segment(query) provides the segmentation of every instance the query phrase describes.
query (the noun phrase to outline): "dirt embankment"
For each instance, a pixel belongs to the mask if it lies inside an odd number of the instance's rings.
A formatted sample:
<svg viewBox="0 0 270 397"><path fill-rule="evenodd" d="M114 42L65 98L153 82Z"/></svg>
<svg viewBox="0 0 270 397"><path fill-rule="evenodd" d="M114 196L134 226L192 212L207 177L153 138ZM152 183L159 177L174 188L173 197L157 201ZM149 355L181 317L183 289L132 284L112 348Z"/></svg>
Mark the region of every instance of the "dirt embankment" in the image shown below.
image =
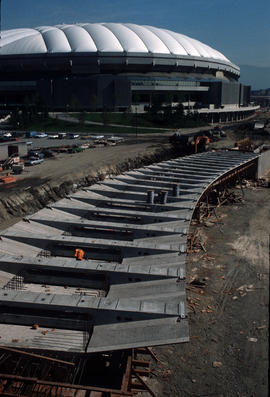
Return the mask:
<svg viewBox="0 0 270 397"><path fill-rule="evenodd" d="M82 187L90 186L99 181L103 180L107 177L113 175L118 175L126 171L146 165L179 156L179 153L169 145L151 144L145 144L127 145L122 145L118 147L106 148L99 148L86 152L70 155L63 155L54 159L48 160L44 163L34 168L28 168L25 174L19 177L15 185L4 186L0 187L0 229L4 229L17 222L20 218L34 213L43 208L47 205L60 199Z"/></svg>

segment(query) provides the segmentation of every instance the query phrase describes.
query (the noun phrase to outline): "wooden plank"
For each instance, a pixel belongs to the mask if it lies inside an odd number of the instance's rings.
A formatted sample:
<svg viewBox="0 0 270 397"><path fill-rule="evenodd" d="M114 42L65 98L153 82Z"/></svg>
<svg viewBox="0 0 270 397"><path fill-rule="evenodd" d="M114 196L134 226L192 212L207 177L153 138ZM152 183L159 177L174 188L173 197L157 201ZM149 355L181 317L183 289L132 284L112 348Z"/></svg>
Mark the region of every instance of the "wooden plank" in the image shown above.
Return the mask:
<svg viewBox="0 0 270 397"><path fill-rule="evenodd" d="M160 362L160 361L156 355L152 350L150 347L143 347L141 348L136 348L137 353L138 352L141 352L143 354L147 354L151 355L151 356L156 362Z"/></svg>
<svg viewBox="0 0 270 397"><path fill-rule="evenodd" d="M30 353L25 351L11 348L3 346L0 346L0 350L8 351L14 353L23 355L35 358L37 358L49 361L56 363L73 366L75 366L75 363L61 360L46 356L40 355L34 353Z"/></svg>
<svg viewBox="0 0 270 397"><path fill-rule="evenodd" d="M46 385L59 388L59 387L77 390L81 390L94 391L102 392L113 393L119 396L133 396L133 392L124 392L121 390L112 389L108 388L103 388L92 386L78 385L59 382L53 382L40 380L36 378L22 377L20 376L0 373L0 380L5 379L24 382L27 383L32 382L33 384L46 386Z"/></svg>
<svg viewBox="0 0 270 397"><path fill-rule="evenodd" d="M138 368L134 369L134 371L138 374L142 376L147 376L147 378L150 374L150 369L136 369Z"/></svg>
<svg viewBox="0 0 270 397"><path fill-rule="evenodd" d="M144 387L146 391L147 390L152 397L157 397L157 396L151 389L138 374L135 374L137 373L133 371L133 373L135 376Z"/></svg>
<svg viewBox="0 0 270 397"><path fill-rule="evenodd" d="M127 392L128 390L131 378L132 361L132 357L133 356L129 355L127 361L126 370L123 376L122 381L121 389L123 392Z"/></svg>
<svg viewBox="0 0 270 397"><path fill-rule="evenodd" d="M150 363L149 365L149 361L141 360L133 359L132 361L132 365L134 366L138 365L137 366L149 367Z"/></svg>

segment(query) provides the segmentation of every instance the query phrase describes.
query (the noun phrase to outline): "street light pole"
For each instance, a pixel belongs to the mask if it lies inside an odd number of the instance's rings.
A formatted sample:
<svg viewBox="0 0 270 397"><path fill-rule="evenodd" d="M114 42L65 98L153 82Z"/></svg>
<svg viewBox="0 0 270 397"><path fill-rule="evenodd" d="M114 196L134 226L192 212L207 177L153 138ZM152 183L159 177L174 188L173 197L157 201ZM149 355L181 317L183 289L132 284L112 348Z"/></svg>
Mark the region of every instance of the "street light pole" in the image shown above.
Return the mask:
<svg viewBox="0 0 270 397"><path fill-rule="evenodd" d="M137 127L138 129L137 120L137 106L136 104L135 111L135 119L136 133L136 142L138 139L138 134Z"/></svg>

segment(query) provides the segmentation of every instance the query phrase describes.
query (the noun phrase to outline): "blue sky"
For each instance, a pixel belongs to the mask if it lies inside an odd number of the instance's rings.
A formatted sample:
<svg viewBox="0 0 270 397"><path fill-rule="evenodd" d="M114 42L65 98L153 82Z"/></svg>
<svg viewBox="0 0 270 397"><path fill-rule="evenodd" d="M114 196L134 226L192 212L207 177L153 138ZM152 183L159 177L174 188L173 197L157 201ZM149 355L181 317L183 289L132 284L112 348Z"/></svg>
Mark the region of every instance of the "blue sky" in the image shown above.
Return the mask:
<svg viewBox="0 0 270 397"><path fill-rule="evenodd" d="M112 0L2 0L2 30L23 27L32 27L62 23L87 22L130 22L140 24L146 24L169 29L197 39L209 45L223 53L234 63L242 65L250 65L270 67L270 0L185 0L138 0L134 1Z"/></svg>

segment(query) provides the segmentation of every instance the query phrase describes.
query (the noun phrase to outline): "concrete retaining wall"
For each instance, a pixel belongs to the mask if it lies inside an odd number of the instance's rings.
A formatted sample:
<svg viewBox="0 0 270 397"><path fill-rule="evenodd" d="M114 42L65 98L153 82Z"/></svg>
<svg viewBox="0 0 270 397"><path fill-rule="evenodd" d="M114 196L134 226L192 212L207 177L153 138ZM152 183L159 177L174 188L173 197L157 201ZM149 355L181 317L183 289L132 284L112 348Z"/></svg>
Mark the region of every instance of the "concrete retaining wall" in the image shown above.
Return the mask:
<svg viewBox="0 0 270 397"><path fill-rule="evenodd" d="M266 172L270 172L270 150L263 152L260 156L258 162L258 178L265 176L268 173Z"/></svg>

